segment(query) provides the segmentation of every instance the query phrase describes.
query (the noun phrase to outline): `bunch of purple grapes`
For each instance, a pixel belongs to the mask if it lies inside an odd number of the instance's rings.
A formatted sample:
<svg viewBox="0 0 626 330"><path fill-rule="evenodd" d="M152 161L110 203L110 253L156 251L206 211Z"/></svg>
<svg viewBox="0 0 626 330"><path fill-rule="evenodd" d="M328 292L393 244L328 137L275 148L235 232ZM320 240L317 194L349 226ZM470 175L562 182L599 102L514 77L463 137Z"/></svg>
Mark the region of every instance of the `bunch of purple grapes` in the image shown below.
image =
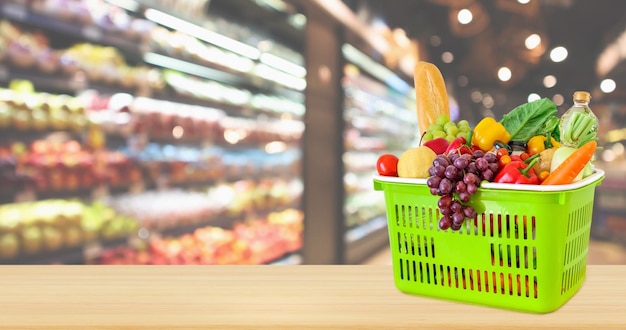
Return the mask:
<svg viewBox="0 0 626 330"><path fill-rule="evenodd" d="M437 203L442 217L439 221L439 229L444 230L451 229L458 232L467 218L473 219L476 215L475 208L464 204L470 201L472 195L476 193L481 181L493 181L498 169L497 158L495 154L478 150L471 153L460 154L456 152L438 155L434 160L429 170L430 177L426 181L432 195L441 196Z"/></svg>

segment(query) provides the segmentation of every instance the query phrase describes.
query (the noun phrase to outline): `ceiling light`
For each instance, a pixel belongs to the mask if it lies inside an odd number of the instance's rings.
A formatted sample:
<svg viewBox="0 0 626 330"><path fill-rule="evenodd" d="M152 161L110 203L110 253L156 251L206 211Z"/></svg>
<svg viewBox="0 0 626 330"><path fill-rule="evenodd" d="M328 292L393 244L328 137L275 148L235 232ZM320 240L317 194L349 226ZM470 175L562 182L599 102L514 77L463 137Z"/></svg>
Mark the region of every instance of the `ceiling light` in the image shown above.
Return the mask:
<svg viewBox="0 0 626 330"><path fill-rule="evenodd" d="M260 57L260 62L275 68L276 69L289 73L297 77L306 77L306 69L302 66L296 64L282 58L269 53L263 53Z"/></svg>
<svg viewBox="0 0 626 330"><path fill-rule="evenodd" d="M552 100L555 104L555 105L559 106L563 104L564 103L564 99L563 95L559 94L555 94L552 98Z"/></svg>
<svg viewBox="0 0 626 330"><path fill-rule="evenodd" d="M492 108L494 104L494 99L489 95L485 95L487 96L483 97L482 101L483 107L484 105L487 109L491 109Z"/></svg>
<svg viewBox="0 0 626 330"><path fill-rule="evenodd" d="M557 82L557 80L555 76L551 75L544 76L543 83L546 88L551 88L555 86Z"/></svg>
<svg viewBox="0 0 626 330"><path fill-rule="evenodd" d="M143 57L144 62L157 66L187 73L193 75L206 78L212 80L220 81L220 82L228 84L236 84L239 80L236 75L223 71L181 60L155 53L146 53Z"/></svg>
<svg viewBox="0 0 626 330"><path fill-rule="evenodd" d="M288 21L290 24L298 29L302 29L306 24L307 20L305 15L298 13L289 16Z"/></svg>
<svg viewBox="0 0 626 330"><path fill-rule="evenodd" d="M147 19L156 23L167 27L171 29L183 32L189 35L234 53L254 60L258 59L260 55L260 51L256 48L246 44L206 29L163 12L153 9L147 9L144 14Z"/></svg>
<svg viewBox="0 0 626 330"><path fill-rule="evenodd" d="M265 145L265 151L270 154L274 154L283 152L286 150L286 146L285 142L279 141L272 141L274 142L270 142Z"/></svg>
<svg viewBox="0 0 626 330"><path fill-rule="evenodd" d="M181 126L175 126L172 131L172 135L175 139L179 139L183 137L184 133L184 128Z"/></svg>
<svg viewBox="0 0 626 330"><path fill-rule="evenodd" d="M560 62L564 61L567 57L568 56L568 52L566 48L561 46L560 46L553 48L550 54L550 59L554 62Z"/></svg>
<svg viewBox="0 0 626 330"><path fill-rule="evenodd" d="M502 81L507 81L511 79L512 75L512 74L511 70L507 67L500 67L497 74L499 79Z"/></svg>
<svg viewBox="0 0 626 330"><path fill-rule="evenodd" d="M614 151L610 149L609 149L602 151L602 157L603 161L608 162L615 160L616 156Z"/></svg>
<svg viewBox="0 0 626 330"><path fill-rule="evenodd" d="M600 89L605 93L609 93L613 92L616 88L616 84L614 80L612 79L604 79L600 84Z"/></svg>
<svg viewBox="0 0 626 330"><path fill-rule="evenodd" d="M531 1L529 0L517 0L518 3L523 4L527 4Z"/></svg>
<svg viewBox="0 0 626 330"><path fill-rule="evenodd" d="M540 45L541 41L541 37L537 34L530 34L525 40L525 45L527 49L531 50L535 48Z"/></svg>
<svg viewBox="0 0 626 330"><path fill-rule="evenodd" d="M624 154L624 149L625 151L624 145L621 143L615 143L611 148L614 152L616 155L620 156Z"/></svg>
<svg viewBox="0 0 626 330"><path fill-rule="evenodd" d="M262 63L257 65L254 69L254 73L260 77L297 90L302 91L306 88L306 81L304 78L285 73L272 67Z"/></svg>
<svg viewBox="0 0 626 330"><path fill-rule="evenodd" d="M441 57L443 62L446 63L451 63L454 59L454 55L450 52L444 52Z"/></svg>
<svg viewBox="0 0 626 330"><path fill-rule="evenodd" d="M527 101L530 102L531 102L541 99L541 97L536 93L530 93L528 96Z"/></svg>
<svg viewBox="0 0 626 330"><path fill-rule="evenodd" d="M397 28L392 31L394 40L398 46L406 48L410 46L410 41L407 36L405 31L403 29Z"/></svg>
<svg viewBox="0 0 626 330"><path fill-rule="evenodd" d="M431 45L435 47L437 47L441 45L441 38L439 36L435 35L432 35L429 40Z"/></svg>
<svg viewBox="0 0 626 330"><path fill-rule="evenodd" d="M471 98L473 102L478 103L482 101L483 97L482 93L479 91L473 91L471 94Z"/></svg>
<svg viewBox="0 0 626 330"><path fill-rule="evenodd" d="M473 15L471 11L467 9L463 9L458 12L457 17L459 23L464 24L469 24L473 19Z"/></svg>
<svg viewBox="0 0 626 330"><path fill-rule="evenodd" d="M342 47L342 52L346 59L350 62L357 65L362 69L385 83L397 91L403 93L410 93L415 90L403 80L390 70L384 66L373 60L368 56L350 44L344 44Z"/></svg>

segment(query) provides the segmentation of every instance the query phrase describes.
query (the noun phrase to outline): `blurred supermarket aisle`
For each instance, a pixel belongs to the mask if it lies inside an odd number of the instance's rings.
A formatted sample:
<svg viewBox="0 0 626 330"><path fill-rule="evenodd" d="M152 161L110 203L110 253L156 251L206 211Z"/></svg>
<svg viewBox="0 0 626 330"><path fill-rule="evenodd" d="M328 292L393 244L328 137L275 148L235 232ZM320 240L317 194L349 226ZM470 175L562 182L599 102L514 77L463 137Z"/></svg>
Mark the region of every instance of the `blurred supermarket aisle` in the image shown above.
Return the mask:
<svg viewBox="0 0 626 330"><path fill-rule="evenodd" d="M595 240L590 241L589 249L588 264L626 264L626 248L619 244ZM391 253L389 249L385 249L372 256L372 257L364 262L364 264L375 265L391 265Z"/></svg>

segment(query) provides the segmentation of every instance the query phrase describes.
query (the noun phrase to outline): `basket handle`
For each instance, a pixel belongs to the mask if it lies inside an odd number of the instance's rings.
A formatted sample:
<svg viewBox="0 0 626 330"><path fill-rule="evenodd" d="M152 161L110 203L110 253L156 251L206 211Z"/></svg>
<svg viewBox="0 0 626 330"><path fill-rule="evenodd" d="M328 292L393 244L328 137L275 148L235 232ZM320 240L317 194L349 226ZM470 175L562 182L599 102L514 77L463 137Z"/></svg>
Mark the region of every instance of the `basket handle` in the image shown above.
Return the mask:
<svg viewBox="0 0 626 330"><path fill-rule="evenodd" d="M382 183L379 181L374 179L373 182L373 186L375 191L381 191L383 190Z"/></svg>

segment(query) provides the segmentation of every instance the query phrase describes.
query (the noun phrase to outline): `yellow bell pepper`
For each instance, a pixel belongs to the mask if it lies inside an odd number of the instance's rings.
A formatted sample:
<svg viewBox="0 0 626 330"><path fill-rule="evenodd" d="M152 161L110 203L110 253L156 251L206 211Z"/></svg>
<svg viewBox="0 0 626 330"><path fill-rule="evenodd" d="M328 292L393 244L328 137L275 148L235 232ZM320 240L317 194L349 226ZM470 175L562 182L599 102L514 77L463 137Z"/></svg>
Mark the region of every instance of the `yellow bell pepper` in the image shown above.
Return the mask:
<svg viewBox="0 0 626 330"><path fill-rule="evenodd" d="M552 148L556 148L560 147L560 143L550 136L550 143L548 143L547 136L543 135L538 135L531 138L527 143L527 153L532 154L540 153L546 149Z"/></svg>
<svg viewBox="0 0 626 330"><path fill-rule="evenodd" d="M472 137L472 144L476 146L485 152L486 152L494 148L494 141L500 141L506 144L510 141L511 136L510 134L501 123L497 122L493 117L485 117L475 126Z"/></svg>

